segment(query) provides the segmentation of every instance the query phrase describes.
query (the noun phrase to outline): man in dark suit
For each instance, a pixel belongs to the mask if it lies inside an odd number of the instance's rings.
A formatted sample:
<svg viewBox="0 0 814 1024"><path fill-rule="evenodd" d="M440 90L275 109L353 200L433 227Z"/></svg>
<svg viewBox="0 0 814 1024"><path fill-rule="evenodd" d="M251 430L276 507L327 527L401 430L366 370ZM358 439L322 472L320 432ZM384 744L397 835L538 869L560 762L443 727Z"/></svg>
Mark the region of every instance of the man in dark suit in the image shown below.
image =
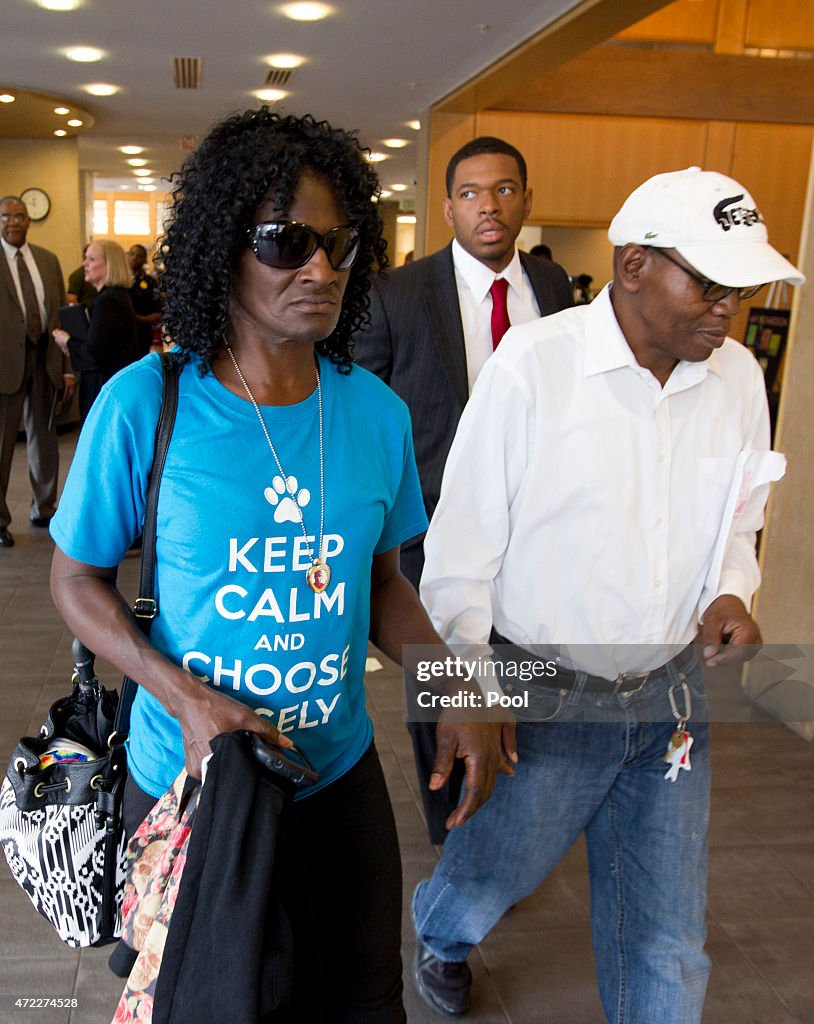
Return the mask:
<svg viewBox="0 0 814 1024"><path fill-rule="evenodd" d="M58 257L46 249L26 242L30 220L25 206L17 196L7 196L0 200L0 379L0 547L13 547L14 539L8 527L11 519L6 497L14 448L21 415L26 429L28 466L33 495L29 519L34 526L46 528L56 509L58 472L58 447L54 418L55 400L60 393L66 400L72 395L75 383L69 364L51 338L51 330L58 325L58 310L67 300Z"/></svg>
<svg viewBox="0 0 814 1024"><path fill-rule="evenodd" d="M415 452L427 514L431 518L438 501L444 466L463 410L480 369L510 324L519 324L573 305L568 277L559 265L518 252L514 244L533 202L523 155L513 146L495 137L477 137L455 153L447 166L444 214L456 237L440 252L412 262L372 285L370 328L355 337L355 360L388 383L407 402L412 418ZM457 804L459 778L437 793L427 788L434 761L434 726L427 723L409 723L430 837L435 844L444 842L446 817ZM424 563L422 535L401 547L401 569L417 589Z"/></svg>

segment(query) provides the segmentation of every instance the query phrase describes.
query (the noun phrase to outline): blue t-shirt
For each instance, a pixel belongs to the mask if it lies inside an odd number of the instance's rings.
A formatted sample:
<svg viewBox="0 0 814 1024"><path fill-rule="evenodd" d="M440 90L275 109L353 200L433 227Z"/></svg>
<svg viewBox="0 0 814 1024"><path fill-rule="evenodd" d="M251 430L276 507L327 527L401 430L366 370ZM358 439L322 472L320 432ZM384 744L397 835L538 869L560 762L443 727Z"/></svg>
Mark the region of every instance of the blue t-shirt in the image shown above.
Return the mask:
<svg viewBox="0 0 814 1024"><path fill-rule="evenodd" d="M325 593L315 594L307 584L308 550L295 505L284 485L252 404L232 394L210 373L201 378L195 360L180 375L178 412L161 484L158 508L156 592L160 611L152 626L150 641L172 661L266 717L304 751L322 776L317 790L345 773L363 754L372 738L363 685L368 633L372 558L425 530L427 524L414 461L409 415L403 402L376 377L357 366L346 376L326 358L319 358L323 401L325 510L323 551L332 575ZM103 390L83 428L51 532L56 543L70 558L103 568L118 565L141 528L162 390L160 358L153 354L121 371ZM315 390L303 403L260 409L291 488L298 498L312 551L317 547L320 523L318 398ZM156 798L166 790L185 763L179 722L146 690L139 689L132 713L128 750L130 770L139 787Z"/></svg>

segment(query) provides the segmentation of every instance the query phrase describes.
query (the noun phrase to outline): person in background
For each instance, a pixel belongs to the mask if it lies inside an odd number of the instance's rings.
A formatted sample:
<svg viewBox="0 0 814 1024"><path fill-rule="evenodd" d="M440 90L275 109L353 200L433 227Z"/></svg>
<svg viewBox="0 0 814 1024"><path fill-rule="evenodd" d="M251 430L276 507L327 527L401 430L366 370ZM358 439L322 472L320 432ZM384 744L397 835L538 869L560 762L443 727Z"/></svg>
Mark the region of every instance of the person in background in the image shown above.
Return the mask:
<svg viewBox="0 0 814 1024"><path fill-rule="evenodd" d="M23 202L16 195L0 198L0 547L13 547L14 538L9 528L11 514L6 500L14 450L21 418L26 432L28 470L32 491L29 520L34 527L47 527L56 509L59 457L54 415L58 396L67 402L74 393L75 378L68 361L51 340L50 331L58 322L58 309L66 301L62 273L57 256L48 250L26 242L31 219Z"/></svg>
<svg viewBox="0 0 814 1024"><path fill-rule="evenodd" d="M574 305L590 304L593 300L594 296L592 288L593 277L585 273L571 277L571 280L574 293Z"/></svg>
<svg viewBox="0 0 814 1024"><path fill-rule="evenodd" d="M552 250L547 244L539 243L531 248L530 255L534 256L540 259L549 260L549 261L553 260Z"/></svg>
<svg viewBox="0 0 814 1024"><path fill-rule="evenodd" d="M415 451L425 508L430 519L437 505L445 463L460 419L476 379L510 323L518 324L572 305L572 296L566 273L556 264L539 260L517 250L515 242L532 205L525 158L514 146L501 139L483 136L468 142L452 156L446 170L446 195L442 202L445 220L454 232L454 240L438 252L391 272L385 281L375 281L371 297L371 323L355 335L355 359L379 376L406 402L411 414ZM457 802L460 776L453 776L449 789L431 790L435 749L432 723L410 721L410 730L430 840L437 845L445 841L447 819ZM402 546L400 568L417 589L424 562L422 534Z"/></svg>
<svg viewBox="0 0 814 1024"><path fill-rule="evenodd" d="M298 1023L403 1024L401 945L401 867L395 825L365 703L364 677L368 636L397 661L407 643L439 643L415 591L399 572L399 545L426 528L406 408L379 379L352 364L349 336L366 319L372 266L387 264L377 208L378 180L355 136L310 117L281 116L264 107L227 118L201 142L176 179L171 216L161 251L166 326L181 363L178 410L158 502L156 581L162 607L146 639L116 587L116 568L141 527L162 389L160 357L154 353L123 371L104 391L85 425L55 523L52 593L75 635L140 684L131 717L124 816L131 833L184 766L196 779L215 735L245 729L286 748L295 740L320 774L319 784L299 792L281 840L289 845L280 883L294 936L294 983L288 1020ZM500 748L511 742L500 725L470 725L444 720L437 725L444 776L457 756L466 762L467 790L453 822L460 825L489 797L496 770L512 770Z"/></svg>
<svg viewBox="0 0 814 1024"><path fill-rule="evenodd" d="M81 304L90 312L98 290L85 279L84 260L87 250L87 243L82 250L83 263L70 274L67 284L67 302L71 304Z"/></svg>
<svg viewBox="0 0 814 1024"><path fill-rule="evenodd" d="M509 908L536 889L584 830L587 842L593 943L601 1000L609 1024L699 1024L709 970L704 948L710 764L708 712L702 666L748 659L761 637L749 610L760 576L754 545L771 481L783 475L784 458L770 450L768 409L761 370L749 350L726 335L742 303L774 279L801 285L804 276L769 245L763 217L745 186L721 174L693 168L653 176L630 195L609 227L614 253L614 280L592 302L513 329L478 381L448 460L439 505L427 536L421 596L441 637L455 645L493 645L500 663L545 666L528 684L509 679L503 689L529 708L517 711L517 777L497 783L494 796L480 814L449 837L439 866L416 889L412 906L418 937L416 979L425 1001L443 1013L466 1012L472 976L465 958Z"/></svg>
<svg viewBox="0 0 814 1024"><path fill-rule="evenodd" d="M117 372L139 357L136 319L129 293L131 278L122 247L113 240L99 239L88 244L83 262L85 279L99 291L91 312L86 338L74 338L61 328L54 329L53 334L54 341L70 359L74 369L79 375L79 401L80 417L83 424L103 385Z"/></svg>
<svg viewBox="0 0 814 1024"><path fill-rule="evenodd" d="M147 252L144 246L134 243L127 252L127 261L133 277L130 289L130 295L138 324L139 344L140 356L149 353L153 340L153 331L161 321L161 299L157 281L153 276L145 272L144 267L147 261Z"/></svg>

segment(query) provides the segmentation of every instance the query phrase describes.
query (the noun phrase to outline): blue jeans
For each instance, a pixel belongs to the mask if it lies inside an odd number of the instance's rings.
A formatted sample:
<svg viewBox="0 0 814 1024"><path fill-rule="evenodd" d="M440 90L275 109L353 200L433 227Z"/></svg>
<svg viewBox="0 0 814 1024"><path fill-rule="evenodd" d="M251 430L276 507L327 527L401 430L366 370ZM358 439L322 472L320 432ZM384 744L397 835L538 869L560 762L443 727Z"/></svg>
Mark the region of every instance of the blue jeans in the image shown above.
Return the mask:
<svg viewBox="0 0 814 1024"><path fill-rule="evenodd" d="M610 696L581 690L585 679L580 674L570 692L529 684L529 711L516 711L519 764L514 778L499 775L492 798L463 826L449 834L442 858L431 877L419 885L412 902L417 936L433 954L444 961L462 961L510 907L536 890L583 830L586 834L590 877L592 934L601 999L609 1024L697 1024L700 1020L710 964L704 952L709 791L709 731L703 677L695 660L683 676L671 664L636 691ZM676 782L666 781L664 756L675 725L668 695L672 685L679 712L683 707L681 680L685 679L693 701L691 771L681 771ZM526 687L515 683L511 692L519 693Z"/></svg>

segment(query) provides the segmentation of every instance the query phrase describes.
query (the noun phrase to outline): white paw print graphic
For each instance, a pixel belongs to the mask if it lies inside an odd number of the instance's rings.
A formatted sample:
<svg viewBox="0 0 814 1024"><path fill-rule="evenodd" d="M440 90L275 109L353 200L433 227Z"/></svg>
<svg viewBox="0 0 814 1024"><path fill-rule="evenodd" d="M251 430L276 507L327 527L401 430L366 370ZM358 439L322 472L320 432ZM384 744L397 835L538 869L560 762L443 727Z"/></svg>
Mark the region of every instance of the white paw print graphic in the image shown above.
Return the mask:
<svg viewBox="0 0 814 1024"><path fill-rule="evenodd" d="M292 476L288 477L287 486L283 478L278 475L272 479L272 486L265 489L264 496L267 501L274 509L274 521L280 523L288 521L299 523L300 517L297 507L304 508L310 501L310 492L305 488L298 490L298 480Z"/></svg>

